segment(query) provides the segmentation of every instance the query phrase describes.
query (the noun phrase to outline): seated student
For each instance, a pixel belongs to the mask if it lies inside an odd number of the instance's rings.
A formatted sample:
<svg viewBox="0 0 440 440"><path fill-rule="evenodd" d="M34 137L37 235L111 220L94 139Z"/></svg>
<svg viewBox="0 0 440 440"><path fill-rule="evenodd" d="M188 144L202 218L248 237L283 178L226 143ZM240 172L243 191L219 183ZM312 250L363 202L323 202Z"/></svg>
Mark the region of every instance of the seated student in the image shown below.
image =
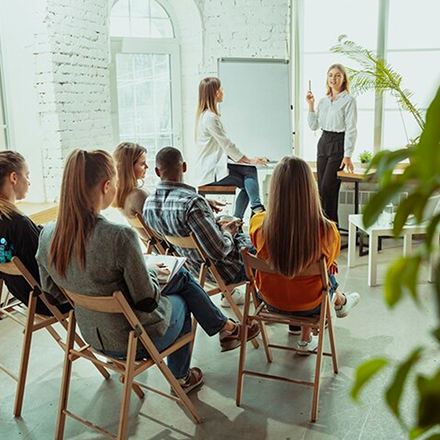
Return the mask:
<svg viewBox="0 0 440 440"><path fill-rule="evenodd" d="M347 316L351 309L356 306L360 298L359 293L344 294L336 290L337 284L332 274L337 271L336 260L340 251L340 236L335 224L324 217L320 203L318 189L310 167L304 160L293 156L286 156L275 166L271 181L268 211L256 215L252 218L250 226L250 237L257 250L257 256L266 260L280 275L257 273L256 278L257 287L262 298L273 310L291 313L293 315L308 316L320 313L321 276L294 277L324 255L327 261L327 267L330 273L331 295L336 295L335 302L336 315L341 318ZM298 348L307 356L307 349L312 351L317 348L318 338L311 336L311 327L302 327Z"/></svg>
<svg viewBox="0 0 440 440"><path fill-rule="evenodd" d="M27 268L35 279L39 281L38 267L35 257L38 245L38 239L41 228L35 225L32 220L20 212L16 205L17 201L25 198L30 185L28 165L22 155L13 151L0 151L0 264L10 262L13 256L17 256ZM8 289L15 298L27 305L31 288L24 278L0 273ZM55 300L54 305L60 305L60 310L63 314L70 309L70 305L62 293L58 289L54 289ZM50 317L51 313L39 297L36 306L36 313Z"/></svg>
<svg viewBox="0 0 440 440"><path fill-rule="evenodd" d="M247 236L238 232L238 224L234 221L225 223L220 226L216 223L212 210L207 201L192 187L183 183L183 175L186 171L187 167L179 150L172 147L165 147L157 153L155 170L161 181L145 202L143 215L146 222L152 229L163 235L186 237L192 232L208 256L214 261L219 272L226 284L238 283L246 279L244 268L239 251L242 246L252 249L252 245ZM194 274L198 274L201 264L199 253L195 250L178 249L179 254L188 257L191 269ZM232 295L237 304L243 304L243 293L236 289ZM225 297L222 301L222 306L228 306Z"/></svg>
<svg viewBox="0 0 440 440"><path fill-rule="evenodd" d="M225 317L211 301L204 290L189 276L181 278L177 284L171 284L166 296L161 294L157 276L162 269L156 267L147 269L136 233L129 227L110 223L99 213L110 206L116 194L116 171L112 157L106 152L99 150L90 152L75 150L68 157L63 176L58 221L44 228L40 237L37 259L39 263L43 289L51 294L54 282L68 290L88 295L112 295L114 291L121 290L132 305L138 317L156 346L161 351L171 345L178 337L191 331L191 311L209 336L220 332L220 340L223 352L239 346L241 327ZM80 330L86 342L96 349L111 356L120 357L126 354L130 326L123 316L119 315L98 313L77 307L75 311ZM189 343L168 357L168 365L187 393L203 383L203 374L199 368L189 368L190 348ZM252 339L259 333L256 325L249 329ZM147 355L140 346L139 358Z"/></svg>

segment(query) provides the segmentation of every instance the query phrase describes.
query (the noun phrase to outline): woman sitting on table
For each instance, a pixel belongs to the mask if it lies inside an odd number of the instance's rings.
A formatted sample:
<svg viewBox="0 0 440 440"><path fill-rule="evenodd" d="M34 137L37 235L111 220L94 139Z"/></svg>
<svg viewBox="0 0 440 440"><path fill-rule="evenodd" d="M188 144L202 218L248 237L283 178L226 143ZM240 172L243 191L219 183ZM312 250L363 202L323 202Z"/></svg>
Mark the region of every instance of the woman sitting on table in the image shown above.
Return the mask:
<svg viewBox="0 0 440 440"><path fill-rule="evenodd" d="M113 159L107 152L99 150L93 151L75 150L68 156L63 176L59 212L57 222L44 228L41 234L37 256L43 288L50 295L53 291L53 281L67 290L88 295L111 295L118 290L125 295L153 342L161 352L182 335L191 331L191 312L209 336L219 333L222 351L230 350L240 345L241 326L226 318L212 302L205 292L189 274L173 282L161 293L157 276L165 270L157 266L147 269L136 233L129 227L112 223L99 213L110 206L116 194L116 171ZM82 335L92 347L110 356L123 357L127 352L128 335L131 328L122 315L99 313L77 307L75 312ZM189 368L190 356L190 345L188 344L168 357L169 367L187 393L203 383L203 374L199 367ZM258 335L258 326L252 326L249 330L252 338ZM139 346L138 358L142 358L148 354Z"/></svg>
<svg viewBox="0 0 440 440"><path fill-rule="evenodd" d="M260 199L258 178L256 167L251 165L265 165L267 160L263 158L249 158L227 137L221 121L218 106L223 100L224 94L220 80L214 77L202 79L199 85L198 109L196 116L196 139L199 157L197 166L200 174L199 185L234 185L241 189L235 204L235 217L242 219L249 202L254 213L263 211L264 207Z"/></svg>
<svg viewBox="0 0 440 440"><path fill-rule="evenodd" d="M279 275L261 273L257 272L256 281L260 296L272 310L297 316L309 316L319 314L322 288L320 275L315 276L295 277L319 259L323 254L326 258L331 286L330 295L337 295L334 302L337 317L346 317L350 311L359 301L360 297L358 293L344 294L338 291L334 275L337 271L336 260L340 251L340 236L335 224L324 217L320 204L318 190L311 168L304 160L293 156L286 156L276 165L271 179L268 212L257 214L250 221L250 237L257 250L257 256L267 261ZM298 345L299 354L308 355L308 350L313 351L317 348L318 338L311 335L311 327L302 327L302 329L291 328L291 332L300 331L301 335Z"/></svg>
<svg viewBox="0 0 440 440"><path fill-rule="evenodd" d="M30 185L28 165L22 155L13 151L0 151L0 276L13 296L27 305L31 288L26 280L20 276L13 276L1 273L1 264L10 262L14 256L18 257L37 281L39 281L38 265L35 259L41 227L35 225L31 219L20 212L15 203L25 198ZM54 295L56 299L55 305L59 305L60 310L63 314L71 308L65 297L58 289L54 289ZM39 297L36 304L36 313L50 317L51 313Z"/></svg>

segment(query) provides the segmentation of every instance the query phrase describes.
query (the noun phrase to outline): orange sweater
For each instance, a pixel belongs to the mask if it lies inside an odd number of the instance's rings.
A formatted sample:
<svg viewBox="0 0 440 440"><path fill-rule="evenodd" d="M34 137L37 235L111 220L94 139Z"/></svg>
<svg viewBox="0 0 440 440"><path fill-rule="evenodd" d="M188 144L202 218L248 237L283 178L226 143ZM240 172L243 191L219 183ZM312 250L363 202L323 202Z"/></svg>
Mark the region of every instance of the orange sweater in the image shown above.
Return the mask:
<svg viewBox="0 0 440 440"><path fill-rule="evenodd" d="M289 311L303 311L312 310L320 304L321 286L322 286L320 276L314 276L296 277L292 279L280 275L266 274L257 272L256 279L256 283L260 294L265 301L272 306L280 310ZM252 217L250 224L250 238L256 249L258 258L268 259L268 252L264 240L262 230L262 225L265 213L260 213ZM328 236L322 237L322 254L327 258L327 269L334 263L340 252L340 236L334 224L331 232Z"/></svg>

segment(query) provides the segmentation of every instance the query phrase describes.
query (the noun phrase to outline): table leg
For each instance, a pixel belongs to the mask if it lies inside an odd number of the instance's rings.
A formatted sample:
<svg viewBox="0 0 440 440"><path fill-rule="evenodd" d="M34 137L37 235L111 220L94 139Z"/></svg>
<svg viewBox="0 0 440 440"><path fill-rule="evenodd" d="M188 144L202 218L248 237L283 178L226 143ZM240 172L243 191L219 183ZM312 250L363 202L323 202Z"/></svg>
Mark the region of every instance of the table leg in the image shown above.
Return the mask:
<svg viewBox="0 0 440 440"><path fill-rule="evenodd" d="M378 237L374 231L371 231L369 238L369 244L368 267L368 286L377 286L377 256L378 252L377 247L378 241Z"/></svg>
<svg viewBox="0 0 440 440"><path fill-rule="evenodd" d="M434 235L433 240L435 244L434 245L434 249L435 249L431 254L429 263L428 280L431 283L435 282L437 265L439 254L437 247L438 247L439 239L439 235L438 233Z"/></svg>
<svg viewBox="0 0 440 440"><path fill-rule="evenodd" d="M406 257L410 255L412 251L412 234L409 233L404 235L403 252L403 256Z"/></svg>
<svg viewBox="0 0 440 440"><path fill-rule="evenodd" d="M349 227L348 248L348 261L347 263L348 267L353 267L355 266L356 250L356 226L352 223L349 220Z"/></svg>

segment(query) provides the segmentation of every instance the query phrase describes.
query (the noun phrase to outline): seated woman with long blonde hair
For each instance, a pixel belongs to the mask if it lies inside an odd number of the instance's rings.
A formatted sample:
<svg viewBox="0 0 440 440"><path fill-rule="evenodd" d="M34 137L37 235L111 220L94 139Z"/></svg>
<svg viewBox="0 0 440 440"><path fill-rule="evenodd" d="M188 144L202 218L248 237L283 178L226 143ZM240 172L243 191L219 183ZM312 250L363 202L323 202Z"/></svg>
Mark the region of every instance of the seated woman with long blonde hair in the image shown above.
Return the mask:
<svg viewBox="0 0 440 440"><path fill-rule="evenodd" d="M326 258L331 286L330 295L337 295L334 302L337 316L341 318L347 316L349 312L359 301L360 297L358 293L344 294L337 290L337 284L333 274L337 271L336 260L340 251L340 236L335 223L327 219L322 212L317 185L310 167L304 160L293 156L286 156L276 165L272 177L267 211L256 215L251 219L250 230L250 237L257 250L257 256L267 261L279 275L257 273L256 280L261 297L271 309L292 315L309 316L320 313L321 280L319 276L295 277L318 260L323 254ZM310 327L302 327L298 346L299 354L307 355L309 350L314 351L317 347L317 337L312 337Z"/></svg>

